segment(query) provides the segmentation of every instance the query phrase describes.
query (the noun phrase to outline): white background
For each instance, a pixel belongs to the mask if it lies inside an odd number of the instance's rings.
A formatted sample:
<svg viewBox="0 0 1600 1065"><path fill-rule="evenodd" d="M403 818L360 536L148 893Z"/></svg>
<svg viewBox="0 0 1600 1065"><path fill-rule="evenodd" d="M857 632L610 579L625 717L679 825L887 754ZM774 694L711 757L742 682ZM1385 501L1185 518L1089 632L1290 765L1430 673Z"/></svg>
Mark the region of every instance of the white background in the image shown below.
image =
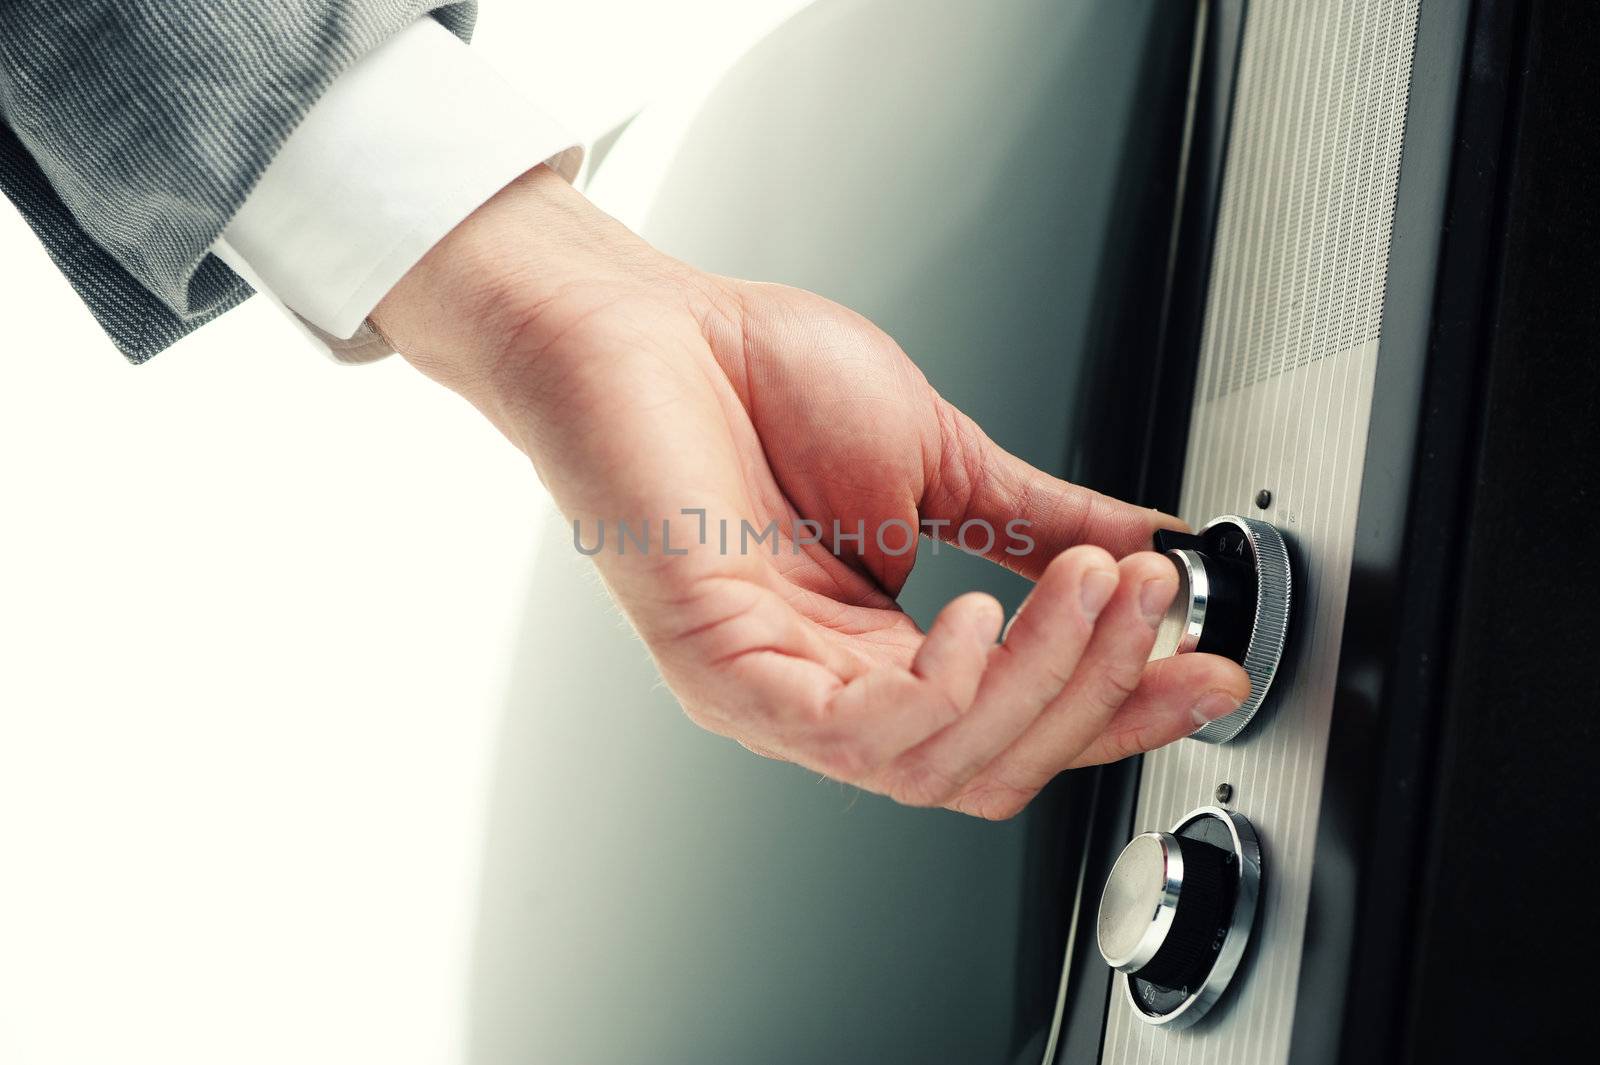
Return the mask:
<svg viewBox="0 0 1600 1065"><path fill-rule="evenodd" d="M13 211L0 209L0 1060L7 1063L444 1062L459 1060L490 745L528 586L533 532L546 503L525 461L470 409L396 360L360 369L329 364L263 301L253 301L141 368L123 364ZM476 47L587 140L599 136L658 93L724 62L806 0L585 0L584 4L486 2Z"/></svg>

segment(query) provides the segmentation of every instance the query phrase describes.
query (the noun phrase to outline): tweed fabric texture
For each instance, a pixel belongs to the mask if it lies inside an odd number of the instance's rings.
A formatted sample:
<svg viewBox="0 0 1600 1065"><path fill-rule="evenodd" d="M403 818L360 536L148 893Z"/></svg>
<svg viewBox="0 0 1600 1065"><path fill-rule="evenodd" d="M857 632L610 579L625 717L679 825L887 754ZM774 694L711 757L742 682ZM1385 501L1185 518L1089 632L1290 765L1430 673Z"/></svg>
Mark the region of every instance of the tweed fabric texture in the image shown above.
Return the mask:
<svg viewBox="0 0 1600 1065"><path fill-rule="evenodd" d="M291 132L335 78L378 44L427 14L466 39L476 17L476 3L419 0L3 0L0 9L0 184L119 349L132 361L140 363L245 299L252 289L208 251Z"/></svg>

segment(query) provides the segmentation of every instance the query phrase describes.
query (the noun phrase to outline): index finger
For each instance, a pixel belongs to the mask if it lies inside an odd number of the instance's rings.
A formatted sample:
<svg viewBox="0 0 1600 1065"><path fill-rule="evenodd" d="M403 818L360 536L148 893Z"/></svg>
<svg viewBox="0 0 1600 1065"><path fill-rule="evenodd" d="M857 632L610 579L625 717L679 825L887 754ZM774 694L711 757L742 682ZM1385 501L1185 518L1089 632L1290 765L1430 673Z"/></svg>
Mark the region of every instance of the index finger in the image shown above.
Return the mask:
<svg viewBox="0 0 1600 1065"><path fill-rule="evenodd" d="M1118 558L1149 549L1154 533L1161 529L1187 530L1183 520L1151 508L1137 506L1049 475L1000 447L961 412L945 403L939 466L922 496L922 517L941 523L942 538L970 550L975 539L985 548L975 552L1032 580L1037 580L1053 558L1079 543L1099 546ZM984 522L983 539L960 532L972 522Z"/></svg>

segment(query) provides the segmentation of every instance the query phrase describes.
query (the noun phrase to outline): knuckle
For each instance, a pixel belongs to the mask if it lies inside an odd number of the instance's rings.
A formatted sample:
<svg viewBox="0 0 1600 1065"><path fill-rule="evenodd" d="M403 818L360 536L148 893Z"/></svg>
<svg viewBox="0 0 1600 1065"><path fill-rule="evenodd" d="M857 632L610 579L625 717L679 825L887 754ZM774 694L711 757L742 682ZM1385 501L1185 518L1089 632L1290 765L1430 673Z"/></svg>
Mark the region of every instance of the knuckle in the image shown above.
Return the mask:
<svg viewBox="0 0 1600 1065"><path fill-rule="evenodd" d="M1097 698L1106 709L1114 710L1119 708L1131 698L1137 689L1142 678L1142 668L1124 664L1113 664L1104 669L1100 678L1100 682L1095 688Z"/></svg>
<svg viewBox="0 0 1600 1065"><path fill-rule="evenodd" d="M824 739L811 745L808 760L816 770L833 779L848 782L856 782L869 774L872 768L866 752L861 745L845 737Z"/></svg>
<svg viewBox="0 0 1600 1065"><path fill-rule="evenodd" d="M965 711L964 706L955 699L950 692L941 687L933 689L929 695L931 707L934 715L934 719L942 724L947 724L956 720L962 716Z"/></svg>
<svg viewBox="0 0 1600 1065"><path fill-rule="evenodd" d="M1054 656L1045 661L1041 667L1041 677L1051 696L1065 689L1071 681L1073 676L1073 671L1067 668Z"/></svg>
<svg viewBox="0 0 1600 1065"><path fill-rule="evenodd" d="M984 493L992 477L991 465L985 461L984 434L973 421L952 405L940 401L935 408L939 423L939 448L936 462L930 481L937 486L938 496L956 514L955 525L962 525L972 516L978 500Z"/></svg>
<svg viewBox="0 0 1600 1065"><path fill-rule="evenodd" d="M1122 664L1110 668L1107 673L1107 683L1117 696L1120 702L1124 702L1136 692L1140 685L1143 673L1142 662Z"/></svg>
<svg viewBox="0 0 1600 1065"><path fill-rule="evenodd" d="M810 744L824 751L850 746L850 738L834 729L837 717L833 704L825 699L807 699L794 701L782 716L784 726L794 729L809 737Z"/></svg>
<svg viewBox="0 0 1600 1065"><path fill-rule="evenodd" d="M904 756L889 770L886 792L891 798L904 805L919 807L935 807L944 805L954 797L959 789L958 783L923 756Z"/></svg>
<svg viewBox="0 0 1600 1065"><path fill-rule="evenodd" d="M1003 821L1011 819L1023 811L1037 793L1037 789L1026 789L1002 784L985 786L971 791L959 798L954 804L954 808L961 812L989 821Z"/></svg>
<svg viewBox="0 0 1600 1065"><path fill-rule="evenodd" d="M1110 756L1109 761L1118 761L1141 754L1158 746L1160 742L1160 735L1153 726L1145 726L1120 730L1107 738L1106 748Z"/></svg>

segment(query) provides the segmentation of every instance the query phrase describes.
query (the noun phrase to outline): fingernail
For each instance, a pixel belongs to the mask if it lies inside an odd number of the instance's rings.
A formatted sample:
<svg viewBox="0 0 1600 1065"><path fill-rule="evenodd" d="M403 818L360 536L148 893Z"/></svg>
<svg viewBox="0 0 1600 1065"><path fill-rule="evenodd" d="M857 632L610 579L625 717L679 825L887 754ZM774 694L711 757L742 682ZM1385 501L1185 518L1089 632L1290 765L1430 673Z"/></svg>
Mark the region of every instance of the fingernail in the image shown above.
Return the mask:
<svg viewBox="0 0 1600 1065"><path fill-rule="evenodd" d="M1118 581L1116 574L1106 569L1091 569L1083 574L1080 585L1081 606L1086 619L1092 623L1096 620L1108 602L1116 588Z"/></svg>
<svg viewBox="0 0 1600 1065"><path fill-rule="evenodd" d="M1177 583L1174 578L1164 577L1148 580L1143 586L1140 593L1140 607L1144 620L1153 628L1158 627L1177 590Z"/></svg>
<svg viewBox="0 0 1600 1065"><path fill-rule="evenodd" d="M1028 603L1031 598L1031 593L1019 606L1015 613L1005 622L1000 635L1000 643L1004 644L1011 630L1021 616Z"/></svg>
<svg viewBox="0 0 1600 1065"><path fill-rule="evenodd" d="M1191 709L1191 714L1196 727L1203 726L1216 719L1227 715L1238 709L1241 703L1225 692L1211 692L1199 699Z"/></svg>

